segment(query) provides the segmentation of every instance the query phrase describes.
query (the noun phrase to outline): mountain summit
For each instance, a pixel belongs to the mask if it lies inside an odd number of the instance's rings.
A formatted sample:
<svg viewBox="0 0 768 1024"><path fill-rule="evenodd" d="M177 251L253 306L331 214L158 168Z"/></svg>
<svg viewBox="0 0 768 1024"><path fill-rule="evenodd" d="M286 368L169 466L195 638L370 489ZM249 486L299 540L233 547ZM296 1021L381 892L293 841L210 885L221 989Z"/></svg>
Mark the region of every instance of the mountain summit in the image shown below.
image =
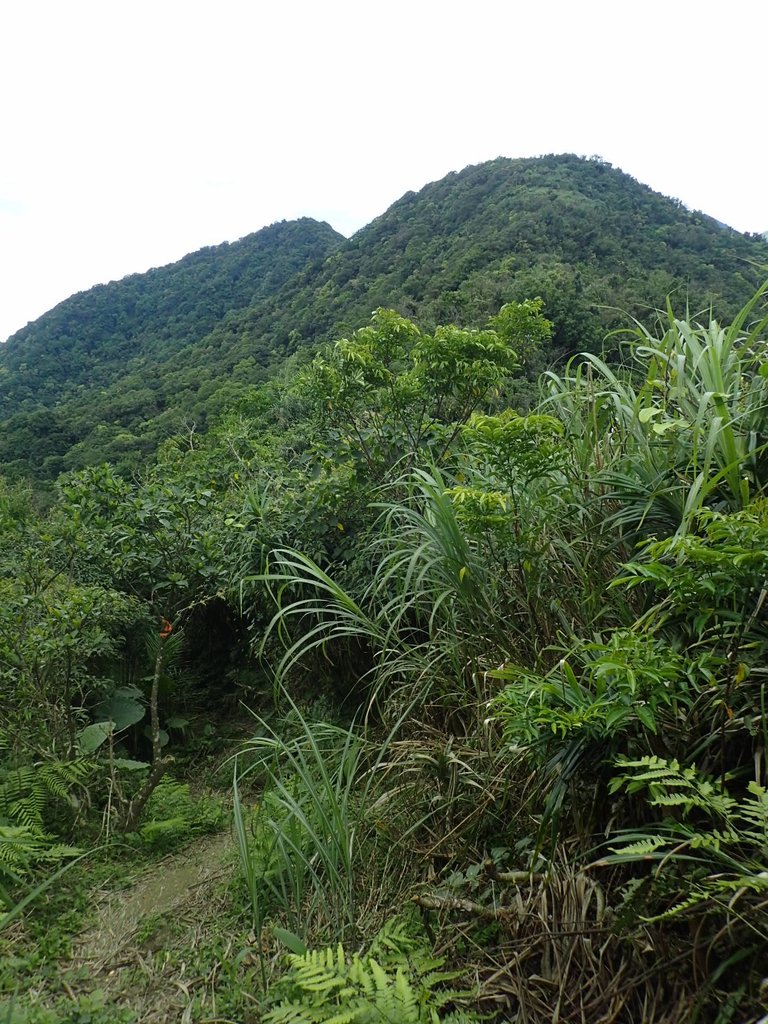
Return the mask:
<svg viewBox="0 0 768 1024"><path fill-rule="evenodd" d="M326 224L307 219L273 225L234 243L203 249L174 264L77 294L14 335L0 350L0 382L2 389L0 467L13 475L30 473L43 478L106 459L128 468L137 466L165 437L191 421L199 428L294 352L363 326L377 306L391 307L429 327L450 321L478 327L505 302L540 295L556 327L555 352L599 348L606 331L626 322L626 314L647 319L669 294L681 305L729 316L749 297L760 279L759 265L768 265L768 244L758 236L745 236L658 194L605 162L566 155L517 160L499 159L467 168L403 196L386 212L347 241Z"/></svg>

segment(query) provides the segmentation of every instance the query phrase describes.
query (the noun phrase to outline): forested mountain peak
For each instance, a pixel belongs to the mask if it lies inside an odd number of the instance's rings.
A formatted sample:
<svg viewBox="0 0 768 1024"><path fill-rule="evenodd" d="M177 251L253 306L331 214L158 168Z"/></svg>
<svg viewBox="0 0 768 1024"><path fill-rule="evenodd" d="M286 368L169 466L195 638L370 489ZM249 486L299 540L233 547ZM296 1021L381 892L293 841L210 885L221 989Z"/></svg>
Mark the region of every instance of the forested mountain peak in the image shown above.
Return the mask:
<svg viewBox="0 0 768 1024"><path fill-rule="evenodd" d="M347 241L329 226L307 219L274 225L232 244L204 249L172 265L76 295L15 335L0 351L3 400L0 464L7 472L47 476L105 459L130 468L187 421L199 428L293 353L361 327L377 307L390 307L430 328L449 321L479 327L506 302L540 296L555 327L553 354L600 347L607 331L627 322L627 314L645 320L673 293L678 303L729 317L742 305L760 279L759 264L768 265L768 245L757 236L745 236L656 192L600 159L563 155L524 159L498 159L465 168L405 196Z"/></svg>
<svg viewBox="0 0 768 1024"><path fill-rule="evenodd" d="M366 321L372 309L386 305L429 326L451 321L478 326L506 302L541 295L556 327L555 346L560 351L600 347L606 331L618 325L618 309L642 319L661 306L670 292L695 309L713 308L721 317L735 313L761 279L753 263L768 263L768 248L756 237L743 235L658 193L603 161L565 154L525 159L502 158L469 167L407 194L328 257L319 272L292 280L271 300L249 310L241 319L243 332L255 337L282 327L281 335L304 343L350 331Z"/></svg>
<svg viewBox="0 0 768 1024"><path fill-rule="evenodd" d="M173 263L80 291L10 337L0 352L3 367L22 377L24 365L54 355L67 356L66 377L74 380L94 370L124 363L149 345L153 350L167 340L177 346L207 334L226 313L241 308L276 289L308 261L319 259L344 239L328 225L308 218L275 223L236 241L205 247ZM60 401L58 388L49 396L45 387L45 369L36 364L30 384L35 402Z"/></svg>

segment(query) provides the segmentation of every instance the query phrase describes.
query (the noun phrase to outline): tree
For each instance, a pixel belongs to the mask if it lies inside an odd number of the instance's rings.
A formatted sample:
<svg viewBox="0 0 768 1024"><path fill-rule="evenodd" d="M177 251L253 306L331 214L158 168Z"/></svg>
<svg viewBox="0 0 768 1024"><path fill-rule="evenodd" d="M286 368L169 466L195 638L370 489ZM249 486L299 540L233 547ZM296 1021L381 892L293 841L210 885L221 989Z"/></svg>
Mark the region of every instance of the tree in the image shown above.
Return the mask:
<svg viewBox="0 0 768 1024"><path fill-rule="evenodd" d="M325 353L319 355L299 379L298 390L311 403L319 423L324 426L340 460L351 459L374 481L380 481L394 466L406 473L425 450L438 465L450 450L462 427L477 408L497 395L504 384L551 334L552 324L543 317L541 299L505 305L484 330L465 330L455 326L440 326L430 335L392 310L376 309L370 325L339 341Z"/></svg>

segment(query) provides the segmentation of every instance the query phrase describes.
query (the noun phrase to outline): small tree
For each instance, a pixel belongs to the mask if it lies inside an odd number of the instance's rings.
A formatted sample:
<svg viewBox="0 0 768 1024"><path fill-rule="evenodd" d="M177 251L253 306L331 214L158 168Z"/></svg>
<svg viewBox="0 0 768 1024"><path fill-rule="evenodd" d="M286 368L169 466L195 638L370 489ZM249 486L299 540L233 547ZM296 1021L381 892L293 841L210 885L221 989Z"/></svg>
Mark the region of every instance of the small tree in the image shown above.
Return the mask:
<svg viewBox="0 0 768 1024"><path fill-rule="evenodd" d="M505 305L485 330L466 330L453 326L441 326L429 335L392 310L377 309L370 325L335 343L329 351L318 356L299 380L299 392L309 399L333 443L375 481L379 481L396 465L404 472L409 470L426 448L435 464L442 462L464 424L478 407L490 400L551 333L552 325L541 314L541 299Z"/></svg>

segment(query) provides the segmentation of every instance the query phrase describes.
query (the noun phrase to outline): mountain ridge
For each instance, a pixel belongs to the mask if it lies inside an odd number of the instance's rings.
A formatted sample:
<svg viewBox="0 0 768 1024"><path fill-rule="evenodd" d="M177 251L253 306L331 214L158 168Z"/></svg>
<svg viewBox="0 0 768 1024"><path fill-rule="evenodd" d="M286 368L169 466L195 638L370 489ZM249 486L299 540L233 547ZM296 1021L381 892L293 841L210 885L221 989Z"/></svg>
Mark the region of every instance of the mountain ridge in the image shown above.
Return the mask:
<svg viewBox="0 0 768 1024"><path fill-rule="evenodd" d="M279 286L284 278L293 275L305 260L318 258L344 238L327 224L306 217L291 221L279 221L234 241L201 248L169 264L79 291L9 337L2 351L6 368L18 369L20 349L41 354L45 344L61 342L72 351L79 345L89 353L94 343L108 339L121 342L160 343L170 335L176 343L205 335L226 315ZM195 288L196 309L178 305L179 287L190 288L190 279ZM119 347L110 357L119 362L133 354ZM276 256L284 256L287 250L289 259L275 261ZM173 332L168 329L170 319L176 320ZM76 341L72 332L80 331Z"/></svg>
<svg viewBox="0 0 768 1024"><path fill-rule="evenodd" d="M563 155L513 160L502 158L470 166L405 195L347 240L328 225L308 218L271 225L236 242L197 251L174 264L79 293L12 336L0 350L0 380L4 390L0 469L50 478L61 471L106 459L134 469L162 440L189 419L201 426L293 354L363 326L377 306L389 306L430 328L442 321L478 327L505 302L541 295L556 328L554 353L599 348L606 332L626 322L615 310L643 319L672 293L697 308L712 307L721 316L733 315L761 279L755 265L768 263L768 246L756 236L746 236L657 193L603 161Z"/></svg>

